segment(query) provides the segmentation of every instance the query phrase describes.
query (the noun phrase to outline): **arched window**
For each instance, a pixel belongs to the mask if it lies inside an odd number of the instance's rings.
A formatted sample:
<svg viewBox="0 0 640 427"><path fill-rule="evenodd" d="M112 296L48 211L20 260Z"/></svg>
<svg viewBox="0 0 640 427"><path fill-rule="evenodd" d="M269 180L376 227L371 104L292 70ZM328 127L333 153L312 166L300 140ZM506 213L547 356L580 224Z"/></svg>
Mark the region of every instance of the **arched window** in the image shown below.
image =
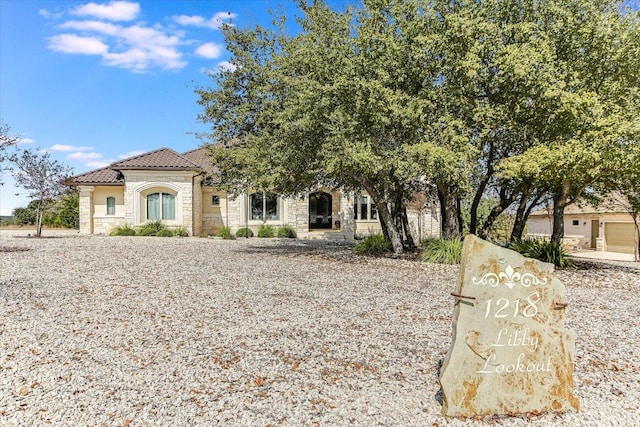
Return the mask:
<svg viewBox="0 0 640 427"><path fill-rule="evenodd" d="M257 192L249 195L250 213L250 220L279 220L280 216L279 209L279 199L276 194L264 192Z"/></svg>
<svg viewBox="0 0 640 427"><path fill-rule="evenodd" d="M175 220L175 198L174 194L158 192L147 195L146 201L147 209L147 220Z"/></svg>
<svg viewBox="0 0 640 427"><path fill-rule="evenodd" d="M107 197L106 201L107 209L106 215L115 215L115 198L113 197Z"/></svg>

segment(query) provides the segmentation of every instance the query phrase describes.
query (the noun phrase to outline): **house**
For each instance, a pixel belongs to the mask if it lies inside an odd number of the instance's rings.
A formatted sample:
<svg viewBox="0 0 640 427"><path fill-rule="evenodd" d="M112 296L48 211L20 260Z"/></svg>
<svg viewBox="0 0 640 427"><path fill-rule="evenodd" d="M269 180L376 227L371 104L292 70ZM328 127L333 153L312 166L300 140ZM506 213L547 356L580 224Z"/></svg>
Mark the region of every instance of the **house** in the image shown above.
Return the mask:
<svg viewBox="0 0 640 427"><path fill-rule="evenodd" d="M107 234L114 228L125 224L135 226L158 220L170 227L185 227L191 236L212 235L225 225L234 232L248 225L255 233L261 224L293 226L300 238L327 237L346 239L381 231L377 209L370 196L365 193L343 192L321 186L311 192L288 198L264 191L249 192L233 198L220 188L219 174L206 153L206 148L200 148L180 154L169 148L162 148L113 163L106 167L71 177L70 182L79 189L80 232L86 234ZM429 210L408 211L414 236L426 237L437 233L439 223Z"/></svg>
<svg viewBox="0 0 640 427"><path fill-rule="evenodd" d="M565 241L570 248L583 249L634 254L637 246L636 241L637 237L634 222L627 206L626 197L615 193L600 205L596 207L587 203L570 205L565 209L564 218ZM527 237L550 237L553 225L553 211L551 207L532 212L527 222Z"/></svg>

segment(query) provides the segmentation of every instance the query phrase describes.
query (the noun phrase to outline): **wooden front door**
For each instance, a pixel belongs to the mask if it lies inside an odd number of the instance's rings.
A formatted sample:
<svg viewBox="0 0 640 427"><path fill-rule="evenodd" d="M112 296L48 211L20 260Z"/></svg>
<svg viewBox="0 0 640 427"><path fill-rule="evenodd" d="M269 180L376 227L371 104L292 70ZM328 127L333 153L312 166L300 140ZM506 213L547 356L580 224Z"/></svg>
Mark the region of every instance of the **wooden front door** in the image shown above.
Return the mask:
<svg viewBox="0 0 640 427"><path fill-rule="evenodd" d="M330 194L323 192L319 192L313 193L309 196L309 229L331 229L333 224L332 213L332 197Z"/></svg>

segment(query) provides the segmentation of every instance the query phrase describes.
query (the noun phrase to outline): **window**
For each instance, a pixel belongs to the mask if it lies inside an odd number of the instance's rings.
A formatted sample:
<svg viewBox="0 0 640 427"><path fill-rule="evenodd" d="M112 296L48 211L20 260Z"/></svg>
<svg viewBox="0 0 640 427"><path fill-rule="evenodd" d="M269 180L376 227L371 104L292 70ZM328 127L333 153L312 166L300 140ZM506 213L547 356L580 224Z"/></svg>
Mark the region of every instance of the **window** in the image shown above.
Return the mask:
<svg viewBox="0 0 640 427"><path fill-rule="evenodd" d="M107 197L106 201L107 209L107 215L115 215L115 198L113 197Z"/></svg>
<svg viewBox="0 0 640 427"><path fill-rule="evenodd" d="M213 206L220 206L220 196L218 195L212 195L211 204Z"/></svg>
<svg viewBox="0 0 640 427"><path fill-rule="evenodd" d="M573 220L572 223L573 226L579 226L579 220Z"/></svg>
<svg viewBox="0 0 640 427"><path fill-rule="evenodd" d="M370 196L364 195L360 195L355 198L354 205L354 220L378 220L378 214L377 209Z"/></svg>
<svg viewBox="0 0 640 427"><path fill-rule="evenodd" d="M280 216L279 213L279 200L278 196L272 193L262 192L252 193L249 197L250 213L250 220L278 220Z"/></svg>
<svg viewBox="0 0 640 427"><path fill-rule="evenodd" d="M147 196L147 220L175 220L175 196L168 193L152 193Z"/></svg>

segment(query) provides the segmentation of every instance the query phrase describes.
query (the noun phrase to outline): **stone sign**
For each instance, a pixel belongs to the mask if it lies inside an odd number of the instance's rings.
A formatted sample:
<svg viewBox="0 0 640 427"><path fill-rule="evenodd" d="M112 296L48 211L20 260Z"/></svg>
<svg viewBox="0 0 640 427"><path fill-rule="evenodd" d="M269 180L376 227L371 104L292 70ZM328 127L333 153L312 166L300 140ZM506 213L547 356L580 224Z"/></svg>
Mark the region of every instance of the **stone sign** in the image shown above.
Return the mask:
<svg viewBox="0 0 640 427"><path fill-rule="evenodd" d="M493 245L474 236L468 236L464 243L459 282L451 296L454 303L453 341L442 366L440 378L443 394L443 414L450 416L471 416L475 415L578 411L579 403L573 392L574 350L575 337L573 332L564 328L565 300L564 286L554 275L553 265L526 258L515 252Z"/></svg>

